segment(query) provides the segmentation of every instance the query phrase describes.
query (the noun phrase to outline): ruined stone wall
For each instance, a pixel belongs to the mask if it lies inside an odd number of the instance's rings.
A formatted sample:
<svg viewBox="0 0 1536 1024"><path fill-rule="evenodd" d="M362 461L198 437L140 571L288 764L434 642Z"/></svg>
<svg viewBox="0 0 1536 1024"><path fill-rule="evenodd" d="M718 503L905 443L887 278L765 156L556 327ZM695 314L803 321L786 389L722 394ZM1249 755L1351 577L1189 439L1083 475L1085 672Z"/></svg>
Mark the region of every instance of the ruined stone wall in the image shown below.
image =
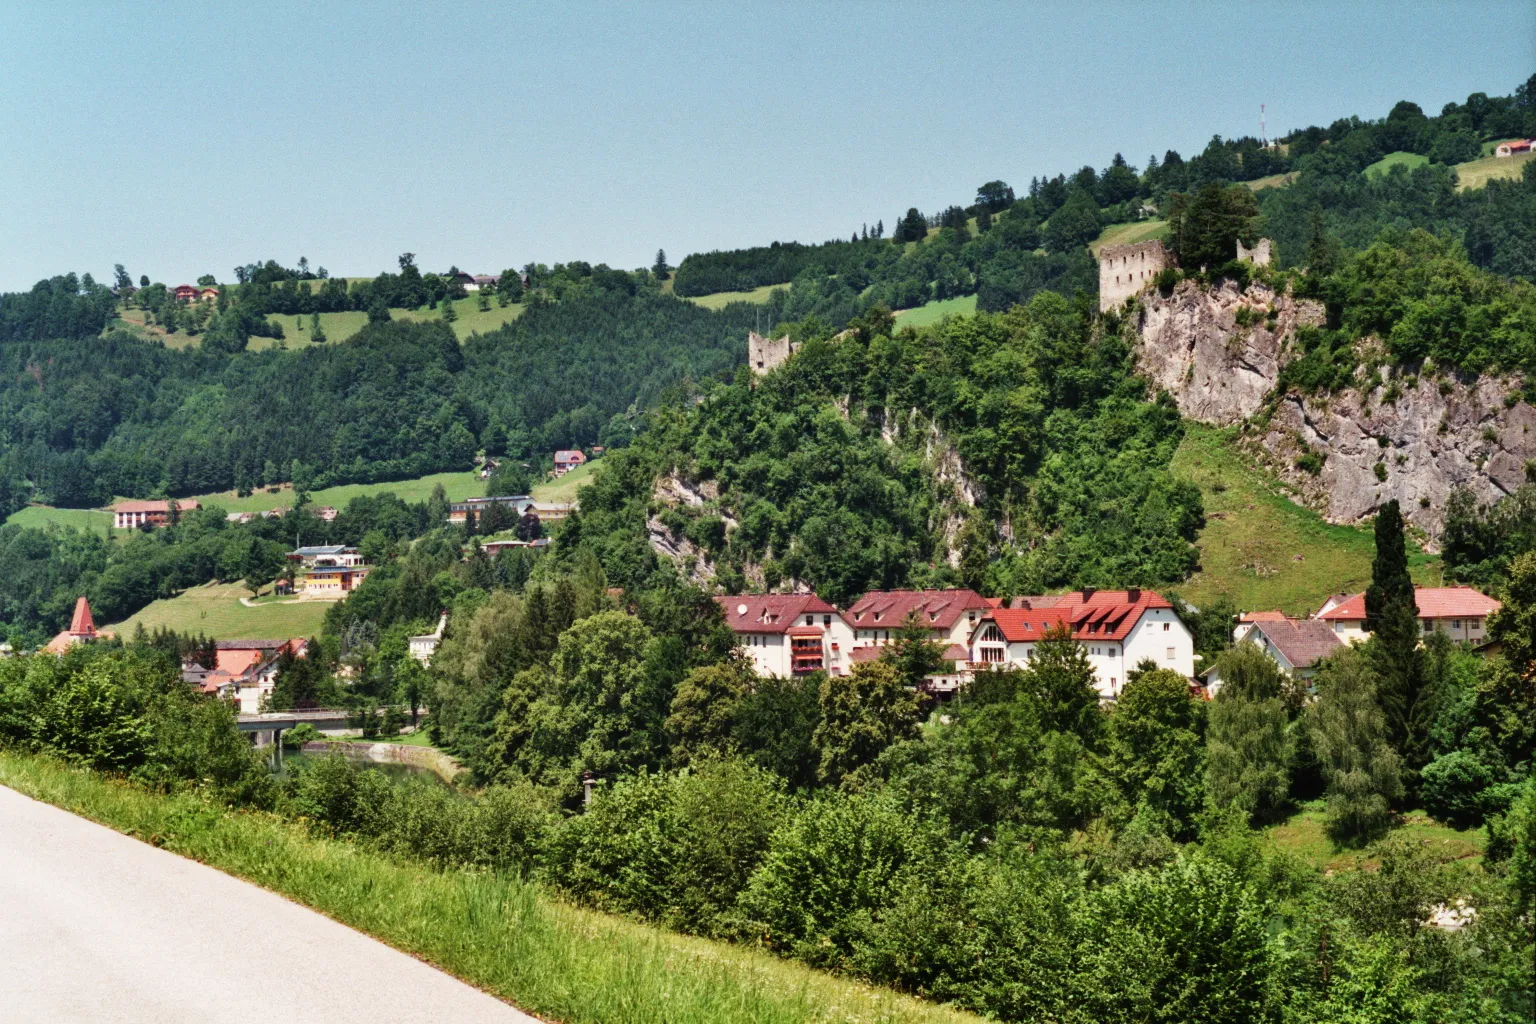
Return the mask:
<svg viewBox="0 0 1536 1024"><path fill-rule="evenodd" d="M1256 243L1254 247L1250 249L1243 244L1239 238L1237 242L1237 260L1254 264L1256 266L1270 266L1272 259L1272 241L1267 238L1261 238Z"/></svg>
<svg viewBox="0 0 1536 1024"><path fill-rule="evenodd" d="M749 333L748 342L748 362L754 374L766 374L786 361L790 357L797 346L792 343L787 335L777 339L765 338L754 331Z"/></svg>
<svg viewBox="0 0 1536 1024"><path fill-rule="evenodd" d="M1107 246L1099 252L1099 290L1101 311L1114 308L1152 284L1158 272L1173 263L1171 255L1158 240L1127 245Z"/></svg>

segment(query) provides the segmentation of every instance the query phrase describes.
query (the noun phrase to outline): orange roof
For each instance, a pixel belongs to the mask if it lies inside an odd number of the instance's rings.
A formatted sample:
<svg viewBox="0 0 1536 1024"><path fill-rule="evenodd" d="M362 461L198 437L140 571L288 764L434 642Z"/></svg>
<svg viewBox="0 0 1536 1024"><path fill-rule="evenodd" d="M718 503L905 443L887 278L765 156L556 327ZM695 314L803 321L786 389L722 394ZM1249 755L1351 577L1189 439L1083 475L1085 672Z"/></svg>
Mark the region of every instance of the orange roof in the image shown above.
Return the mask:
<svg viewBox="0 0 1536 1024"><path fill-rule="evenodd" d="M1287 621L1288 617L1282 612L1276 611L1243 612L1239 617L1239 623L1276 622Z"/></svg>
<svg viewBox="0 0 1536 1024"><path fill-rule="evenodd" d="M82 595L77 600L72 619L68 632L73 635L89 637L94 636L96 632L90 607L87 598Z"/></svg>
<svg viewBox="0 0 1536 1024"><path fill-rule="evenodd" d="M1118 641L1126 638L1148 609L1171 609L1171 605L1157 593L1146 590L1076 591L1062 596L1050 607L994 609L988 617L997 623L1008 642L1031 642L1039 639L1047 628L1065 622L1071 625L1073 638L1080 641Z"/></svg>
<svg viewBox="0 0 1536 1024"><path fill-rule="evenodd" d="M141 512L148 513L168 513L170 501L164 500L127 500L116 503L112 507L113 512L137 513ZM196 510L201 507L196 500L177 500L178 510Z"/></svg>
<svg viewBox="0 0 1536 1024"><path fill-rule="evenodd" d="M1501 608L1500 602L1468 586L1436 588L1415 587L1415 600L1419 617L1427 619L1458 618L1481 618L1492 614ZM1363 591L1316 617L1329 621L1365 620L1365 596Z"/></svg>
<svg viewBox="0 0 1536 1024"><path fill-rule="evenodd" d="M986 599L970 589L910 590L872 591L863 596L849 608L850 623L858 628L867 628L877 623L884 627L895 628L900 627L910 613L916 612L926 625L934 629L948 629L967 611L987 611L991 608Z"/></svg>
<svg viewBox="0 0 1536 1024"><path fill-rule="evenodd" d="M1065 618L1064 610L1055 608L1037 609L1000 609L992 610L988 618L997 624L1005 639L1010 643L1038 641L1047 629L1060 624Z"/></svg>
<svg viewBox="0 0 1536 1024"><path fill-rule="evenodd" d="M713 599L721 608L727 625L737 633L784 633L799 622L803 614L838 614L836 609L813 594L770 594L764 595L717 596Z"/></svg>

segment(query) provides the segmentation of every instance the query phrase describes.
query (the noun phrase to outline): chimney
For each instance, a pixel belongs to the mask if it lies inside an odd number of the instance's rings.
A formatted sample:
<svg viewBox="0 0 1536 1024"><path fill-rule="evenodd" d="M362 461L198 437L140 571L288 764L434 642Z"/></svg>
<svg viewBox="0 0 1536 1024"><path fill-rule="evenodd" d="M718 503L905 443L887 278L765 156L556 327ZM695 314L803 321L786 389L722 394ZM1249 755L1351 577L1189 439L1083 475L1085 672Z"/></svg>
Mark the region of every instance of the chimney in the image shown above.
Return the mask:
<svg viewBox="0 0 1536 1024"><path fill-rule="evenodd" d="M1138 587L1132 587L1127 590L1128 603L1134 604L1139 602L1141 595L1141 589Z"/></svg>
<svg viewBox="0 0 1536 1024"><path fill-rule="evenodd" d="M1081 588L1082 599L1085 603L1090 600L1096 591L1096 588L1084 586L1086 587Z"/></svg>

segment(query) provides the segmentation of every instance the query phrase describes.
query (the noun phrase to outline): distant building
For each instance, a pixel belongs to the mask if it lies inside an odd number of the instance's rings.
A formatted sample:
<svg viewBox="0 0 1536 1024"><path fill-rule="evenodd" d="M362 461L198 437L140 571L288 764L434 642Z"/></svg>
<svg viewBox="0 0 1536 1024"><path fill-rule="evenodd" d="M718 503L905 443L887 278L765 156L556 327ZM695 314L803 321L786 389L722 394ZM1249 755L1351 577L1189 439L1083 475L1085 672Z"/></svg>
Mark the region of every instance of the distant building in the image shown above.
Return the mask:
<svg viewBox="0 0 1536 1024"><path fill-rule="evenodd" d="M473 275L469 283L464 285L465 289L472 292L483 290L493 290L497 288L500 279L499 275Z"/></svg>
<svg viewBox="0 0 1536 1024"><path fill-rule="evenodd" d="M1159 271L1174 265L1173 255L1158 239L1131 244L1104 246L1099 253L1099 290L1101 311L1112 309L1152 285Z"/></svg>
<svg viewBox="0 0 1536 1024"><path fill-rule="evenodd" d="M481 543L481 550L488 556L493 558L504 551L519 548L539 548L548 547L551 543L551 539L546 537L528 541L516 539L504 539L488 540Z"/></svg>
<svg viewBox="0 0 1536 1024"><path fill-rule="evenodd" d="M1234 642L1251 642L1278 664L1283 674L1297 680L1311 679L1322 660L1345 646L1330 624L1319 619L1295 619L1278 612L1262 612L1243 615L1233 633ZM1218 669L1214 667L1205 674L1205 682L1212 697L1218 692L1222 684Z"/></svg>
<svg viewBox="0 0 1536 1024"><path fill-rule="evenodd" d="M133 529L145 524L157 527L165 526L170 522L170 507L174 503L179 514L197 510L201 507L196 500L171 501L161 500L130 500L117 503L111 507L114 514L114 527L120 529Z"/></svg>
<svg viewBox="0 0 1536 1024"><path fill-rule="evenodd" d="M553 463L554 467L553 473L555 477L559 477L582 465L587 461L584 453L579 450L561 450L554 453Z"/></svg>
<svg viewBox="0 0 1536 1024"><path fill-rule="evenodd" d="M337 518L339 511L335 507L327 506L319 506L313 510L315 515L323 521L328 522L332 522Z"/></svg>
<svg viewBox="0 0 1536 1024"><path fill-rule="evenodd" d="M1494 152L1495 158L1508 158L1516 155L1530 152L1536 140L1522 139L1516 139L1499 143L1496 147Z"/></svg>
<svg viewBox="0 0 1536 1024"><path fill-rule="evenodd" d="M173 291L173 296L177 301L184 302L190 302L198 300L201 291L196 286L188 284L183 284L175 287Z"/></svg>
<svg viewBox="0 0 1536 1024"><path fill-rule="evenodd" d="M832 674L845 674L850 666L853 643L852 631L836 608L812 594L718 596L714 599L721 609L727 624L738 636L758 675L786 677L824 670Z"/></svg>
<svg viewBox="0 0 1536 1024"><path fill-rule="evenodd" d="M280 656L289 651L302 658L307 652L307 641L301 638L285 640L222 640L216 642L215 666L210 669L195 661L183 662L182 679L204 693L237 702L240 714L254 714L260 712L262 703L272 692Z"/></svg>
<svg viewBox="0 0 1536 1024"><path fill-rule="evenodd" d="M571 503L532 502L531 506L532 510L542 524L556 523L565 520L577 507Z"/></svg>
<svg viewBox="0 0 1536 1024"><path fill-rule="evenodd" d="M524 495L506 495L508 496L471 497L462 501L449 503L448 522L455 524L465 524L469 512L474 512L478 521L489 506L498 504L519 518L534 503L530 496Z"/></svg>
<svg viewBox="0 0 1536 1024"><path fill-rule="evenodd" d="M369 573L371 567L360 565L352 567L334 567L316 568L302 578L302 596L311 599L334 600L342 598L356 588Z"/></svg>
<svg viewBox="0 0 1536 1024"><path fill-rule="evenodd" d="M302 546L286 556L289 561L297 562L307 569L313 569L319 567L354 567L363 565L364 560L357 548L341 545Z"/></svg>
<svg viewBox="0 0 1536 1024"><path fill-rule="evenodd" d="M1192 679L1194 672L1194 640L1167 600L1152 591L1136 588L1103 591L1086 588L1057 597L1024 599L1022 607L989 609L982 623L969 638L973 667L1025 667L1032 659L1034 648L1048 630L1065 628L1084 651L1095 672L1097 689L1103 699L1116 699L1123 690L1128 672L1145 661Z"/></svg>
<svg viewBox="0 0 1536 1024"><path fill-rule="evenodd" d="M444 277L450 284L456 284L468 291L475 290L475 281L474 277L462 271L444 275Z"/></svg>
<svg viewBox="0 0 1536 1024"><path fill-rule="evenodd" d="M1501 608L1500 602L1468 586L1435 588L1415 587L1414 591L1421 634L1437 631L1447 634L1451 639L1476 645L1485 642L1487 618ZM1365 595L1361 592L1339 603L1331 599L1315 617L1329 624L1340 640L1346 643L1364 639L1368 635L1365 626Z"/></svg>
<svg viewBox="0 0 1536 1024"><path fill-rule="evenodd" d="M1245 246L1240 239L1236 243L1237 260L1259 266L1269 266L1272 259L1272 241L1267 238L1259 238L1252 249Z"/></svg>
<svg viewBox="0 0 1536 1024"><path fill-rule="evenodd" d="M55 636L43 649L46 653L61 655L71 647L81 643L87 643L98 638L98 634L87 598L81 595L77 600L69 627Z"/></svg>
<svg viewBox="0 0 1536 1024"><path fill-rule="evenodd" d="M443 611L440 616L436 628L433 633L410 637L408 641L410 655L423 665L430 666L431 658L443 638L448 617L447 612Z"/></svg>
<svg viewBox="0 0 1536 1024"><path fill-rule="evenodd" d="M854 662L876 660L911 616L927 629L929 640L942 646L943 659L953 665L951 670L942 670L928 677L924 685L929 692L945 695L955 692L969 679L972 670L969 640L977 622L992 608L988 601L971 589L952 589L872 591L861 596L848 610L846 618L853 631L854 648L850 655Z"/></svg>
<svg viewBox="0 0 1536 1024"><path fill-rule="evenodd" d="M219 294L219 289L215 287L203 287L199 292L198 298L203 301L217 301Z"/></svg>
<svg viewBox="0 0 1536 1024"><path fill-rule="evenodd" d="M748 364L754 374L760 375L768 373L788 360L799 348L799 344L791 341L788 335L775 339L769 339L752 330L748 337Z"/></svg>

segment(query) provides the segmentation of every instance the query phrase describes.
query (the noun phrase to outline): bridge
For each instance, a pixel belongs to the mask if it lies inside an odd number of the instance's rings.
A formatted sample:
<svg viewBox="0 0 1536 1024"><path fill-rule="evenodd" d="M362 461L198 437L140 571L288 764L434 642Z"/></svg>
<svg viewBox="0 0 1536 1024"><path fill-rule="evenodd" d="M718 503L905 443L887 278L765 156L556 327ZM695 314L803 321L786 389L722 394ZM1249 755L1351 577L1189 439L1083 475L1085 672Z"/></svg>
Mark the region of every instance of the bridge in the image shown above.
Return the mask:
<svg viewBox="0 0 1536 1024"><path fill-rule="evenodd" d="M323 733L334 734L349 731L349 721L351 713L343 709L314 709L237 715L237 729L243 733L250 734L254 745L260 747L271 745L274 749L273 756L275 761L281 762L281 733L303 724L309 724Z"/></svg>

